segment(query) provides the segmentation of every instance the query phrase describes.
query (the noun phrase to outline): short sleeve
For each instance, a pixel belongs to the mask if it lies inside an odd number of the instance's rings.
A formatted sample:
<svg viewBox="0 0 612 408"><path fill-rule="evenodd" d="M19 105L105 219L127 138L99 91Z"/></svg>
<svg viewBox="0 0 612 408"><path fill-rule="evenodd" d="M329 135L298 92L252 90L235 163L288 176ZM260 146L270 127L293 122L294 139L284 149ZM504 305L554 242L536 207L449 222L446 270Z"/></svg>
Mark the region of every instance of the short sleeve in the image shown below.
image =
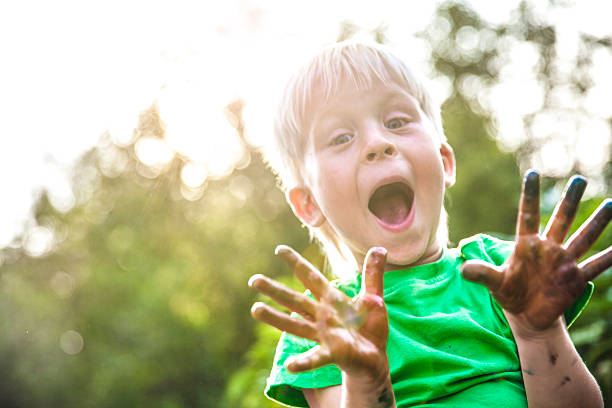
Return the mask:
<svg viewBox="0 0 612 408"><path fill-rule="evenodd" d="M341 384L341 372L336 366L332 365L298 374L291 373L285 368L284 364L289 357L300 354L309 350L317 344L314 342L283 333L277 347L272 370L267 383L265 394L270 399L290 407L308 407L307 402L302 392L302 388L322 388Z"/></svg>
<svg viewBox="0 0 612 408"><path fill-rule="evenodd" d="M471 259L477 259L486 261L494 264L498 266L504 263L506 259L510 256L514 247L514 243L510 241L501 240L485 234L479 234L474 236L461 240L459 244L460 251L462 255L466 260Z"/></svg>
<svg viewBox="0 0 612 408"><path fill-rule="evenodd" d="M498 266L504 263L506 259L510 256L514 247L514 242L501 240L485 234L479 234L472 237L462 240L459 244L460 251L465 260L474 259L483 260L494 264ZM588 282L587 286L579 298L565 311L564 316L568 327L570 327L582 312L588 303L594 291L594 286L593 282Z"/></svg>

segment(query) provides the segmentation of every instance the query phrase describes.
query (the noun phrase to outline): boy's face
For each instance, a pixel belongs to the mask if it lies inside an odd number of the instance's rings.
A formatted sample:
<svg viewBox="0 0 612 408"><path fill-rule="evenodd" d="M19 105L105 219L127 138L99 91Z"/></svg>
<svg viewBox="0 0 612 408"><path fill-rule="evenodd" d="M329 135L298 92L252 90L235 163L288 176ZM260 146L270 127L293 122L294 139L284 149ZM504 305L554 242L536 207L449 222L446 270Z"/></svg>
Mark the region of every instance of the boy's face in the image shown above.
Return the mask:
<svg viewBox="0 0 612 408"><path fill-rule="evenodd" d="M373 245L387 248L389 268L433 261L439 256L440 244L436 238L445 187L454 183L454 159L451 147L444 143L440 146L432 124L422 110L414 97L398 86L374 82L370 90L358 91L351 86L344 86L323 106L314 98L304 164L307 187L290 190L289 197L294 209L299 217L311 226L319 227L327 222L351 249L358 262L362 263L366 252Z"/></svg>

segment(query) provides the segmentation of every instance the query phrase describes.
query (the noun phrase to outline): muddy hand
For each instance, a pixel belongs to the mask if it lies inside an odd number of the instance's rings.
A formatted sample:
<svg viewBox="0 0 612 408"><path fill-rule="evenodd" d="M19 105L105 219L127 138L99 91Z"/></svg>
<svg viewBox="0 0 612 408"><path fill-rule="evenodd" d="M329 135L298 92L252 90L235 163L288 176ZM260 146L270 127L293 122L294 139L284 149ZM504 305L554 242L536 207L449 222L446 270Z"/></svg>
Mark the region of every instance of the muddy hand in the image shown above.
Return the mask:
<svg viewBox="0 0 612 408"><path fill-rule="evenodd" d="M262 275L254 275L249 281L249 286L301 316L296 318L263 303L254 304L251 311L254 318L288 333L317 342L318 346L305 353L290 359L287 363L287 368L293 372L302 372L331 364L335 364L344 371L351 374L376 376L389 369L386 353L386 345L388 334L388 320L383 298L383 277L386 259L386 251L382 248L372 248L367 254L364 267L362 289L358 296L352 299L330 284L322 274L295 251L285 246L279 246L276 252L293 270L296 276L312 294L315 299L294 291L279 283Z"/></svg>
<svg viewBox="0 0 612 408"><path fill-rule="evenodd" d="M462 268L462 274L466 279L483 284L488 288L495 299L526 329L539 331L551 327L559 317L580 295L584 290L588 281L593 279L612 265L612 246L601 252L578 264L579 260L593 244L602 232L612 217L612 199L606 199L586 222L563 244L575 217L578 205L586 186L586 180L578 175L571 179L543 234L539 235L539 221L540 217L539 204L539 176L537 172L531 171L525 175L521 196L517 224L516 247L506 263L499 267L480 261L467 261Z"/></svg>

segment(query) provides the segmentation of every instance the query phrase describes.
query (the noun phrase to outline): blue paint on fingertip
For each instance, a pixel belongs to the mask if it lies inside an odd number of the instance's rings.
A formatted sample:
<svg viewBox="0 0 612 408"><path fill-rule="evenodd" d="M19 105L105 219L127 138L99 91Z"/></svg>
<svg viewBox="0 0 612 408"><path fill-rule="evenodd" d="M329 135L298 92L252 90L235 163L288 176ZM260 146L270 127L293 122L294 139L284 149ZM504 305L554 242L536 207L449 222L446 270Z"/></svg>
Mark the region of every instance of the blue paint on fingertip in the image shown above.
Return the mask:
<svg viewBox="0 0 612 408"><path fill-rule="evenodd" d="M525 180L528 181L535 181L539 179L539 173L534 169L529 169L525 174Z"/></svg>
<svg viewBox="0 0 612 408"><path fill-rule="evenodd" d="M539 173L534 170L529 170L526 174L524 180L524 192L526 195L526 199L530 200L536 198L534 197L539 196L540 185L539 178Z"/></svg>
<svg viewBox="0 0 612 408"><path fill-rule="evenodd" d="M587 180L583 177L578 174L571 179L566 193L569 199L574 202L579 202L586 188L587 184Z"/></svg>
<svg viewBox="0 0 612 408"><path fill-rule="evenodd" d="M575 185L582 185L586 186L587 184L587 179L584 177L580 175L574 175L570 180L570 185L574 186Z"/></svg>

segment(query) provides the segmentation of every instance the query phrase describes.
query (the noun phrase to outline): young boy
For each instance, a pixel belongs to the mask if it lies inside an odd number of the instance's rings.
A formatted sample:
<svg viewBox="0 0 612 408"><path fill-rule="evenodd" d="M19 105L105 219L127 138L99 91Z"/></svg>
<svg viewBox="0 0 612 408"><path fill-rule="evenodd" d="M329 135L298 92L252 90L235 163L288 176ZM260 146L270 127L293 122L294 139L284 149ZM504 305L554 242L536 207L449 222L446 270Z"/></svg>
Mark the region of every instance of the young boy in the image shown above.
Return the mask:
<svg viewBox="0 0 612 408"><path fill-rule="evenodd" d="M457 249L446 249L447 238L443 202L444 190L454 184L456 160L443 134L438 108L407 66L382 46L347 42L326 49L299 72L288 86L279 111L275 135L270 162L279 175L293 212L323 244L337 274L344 265L363 265L363 271L352 278L332 283L292 249L280 245L276 253L288 264L310 292L302 295L260 274L250 278L249 285L295 313L290 316L260 302L252 307L253 317L283 331L265 395L289 406L334 407L478 406L519 407L603 406L598 386L574 348L566 328L581 311L593 290L590 281L612 264L611 248L577 265L612 217L612 200L606 200L576 234L563 244L587 182L574 176L543 235L539 235L539 175L531 170L525 177L519 207L516 243L512 244L481 235L462 241Z"/></svg>

